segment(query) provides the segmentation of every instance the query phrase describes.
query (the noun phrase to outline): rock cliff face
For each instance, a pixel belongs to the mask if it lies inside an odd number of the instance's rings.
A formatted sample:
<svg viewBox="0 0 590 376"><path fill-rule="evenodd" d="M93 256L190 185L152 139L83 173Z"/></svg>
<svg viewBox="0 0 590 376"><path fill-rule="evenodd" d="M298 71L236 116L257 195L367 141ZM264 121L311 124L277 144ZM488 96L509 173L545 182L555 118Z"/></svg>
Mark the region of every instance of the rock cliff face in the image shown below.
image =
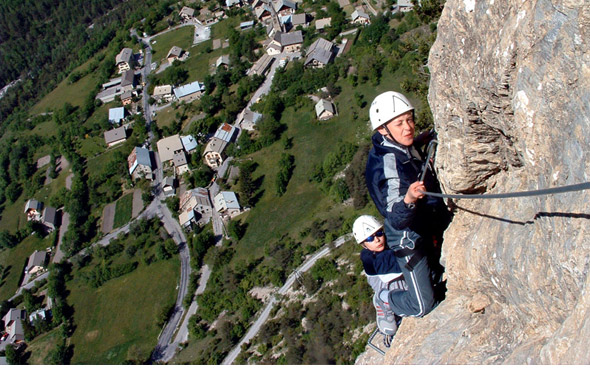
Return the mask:
<svg viewBox="0 0 590 376"><path fill-rule="evenodd" d="M429 96L439 138L436 165L443 189L447 193L496 193L539 189L590 181L590 3L586 0L486 0L447 0L438 28L438 37L430 53L429 67L432 75ZM360 356L358 363L412 364L590 364L590 190L572 193L505 200L458 200L453 221L445 234L443 257L448 283L447 299L433 312L423 319L405 319L391 348L383 359L371 353L372 361Z"/></svg>

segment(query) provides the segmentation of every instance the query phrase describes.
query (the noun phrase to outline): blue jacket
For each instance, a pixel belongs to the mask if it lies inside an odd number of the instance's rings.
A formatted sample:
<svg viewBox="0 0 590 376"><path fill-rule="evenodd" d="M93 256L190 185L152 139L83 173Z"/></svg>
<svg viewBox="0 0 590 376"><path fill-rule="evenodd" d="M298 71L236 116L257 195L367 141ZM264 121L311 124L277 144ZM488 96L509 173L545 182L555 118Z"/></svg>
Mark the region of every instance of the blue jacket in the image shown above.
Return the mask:
<svg viewBox="0 0 590 376"><path fill-rule="evenodd" d="M372 137L373 147L369 154L365 175L368 191L378 210L385 219L385 228L388 246L395 251L405 248L412 249L419 249L421 243L425 238L431 241L436 225L436 211L446 209L441 199L428 196L417 201L414 208L408 208L402 200L411 184L418 180L422 167L424 157L416 147L421 145L414 145L407 147L387 140L377 132ZM424 181L427 191L434 192L440 192L437 180L429 169Z"/></svg>

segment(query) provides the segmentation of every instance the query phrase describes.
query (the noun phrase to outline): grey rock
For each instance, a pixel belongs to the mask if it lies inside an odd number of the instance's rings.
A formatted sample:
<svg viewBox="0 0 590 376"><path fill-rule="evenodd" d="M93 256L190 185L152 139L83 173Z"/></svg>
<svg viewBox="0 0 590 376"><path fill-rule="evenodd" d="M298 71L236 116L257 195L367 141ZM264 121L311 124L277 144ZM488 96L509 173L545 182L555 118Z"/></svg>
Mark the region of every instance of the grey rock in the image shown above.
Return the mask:
<svg viewBox="0 0 590 376"><path fill-rule="evenodd" d="M436 165L443 189L447 193L496 193L540 189L590 181L590 2L582 0L479 1L469 0L447 0L438 27L437 39L430 52L429 65L431 76L429 99L439 137ZM588 364L590 360L590 273L590 190L556 195L496 200L458 200L453 221L445 233L443 252L448 291L446 300L429 315L421 319L404 319L393 345L382 361L387 364Z"/></svg>

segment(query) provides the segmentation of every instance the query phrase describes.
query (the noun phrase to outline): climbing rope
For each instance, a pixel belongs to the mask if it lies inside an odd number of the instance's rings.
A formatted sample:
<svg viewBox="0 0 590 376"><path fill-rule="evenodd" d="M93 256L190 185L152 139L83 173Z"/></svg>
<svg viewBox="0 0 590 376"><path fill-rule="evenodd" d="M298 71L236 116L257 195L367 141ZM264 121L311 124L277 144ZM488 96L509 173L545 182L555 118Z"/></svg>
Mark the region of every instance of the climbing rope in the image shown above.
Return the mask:
<svg viewBox="0 0 590 376"><path fill-rule="evenodd" d="M419 191L423 194L435 197L455 199L496 199L522 197L546 195L553 194L585 190L590 189L590 181L582 183L544 189L527 191L492 194L447 194ZM432 169L431 162L434 155L435 148L438 143L436 138L429 143L427 151L427 157L418 180L423 181L426 173L428 169Z"/></svg>

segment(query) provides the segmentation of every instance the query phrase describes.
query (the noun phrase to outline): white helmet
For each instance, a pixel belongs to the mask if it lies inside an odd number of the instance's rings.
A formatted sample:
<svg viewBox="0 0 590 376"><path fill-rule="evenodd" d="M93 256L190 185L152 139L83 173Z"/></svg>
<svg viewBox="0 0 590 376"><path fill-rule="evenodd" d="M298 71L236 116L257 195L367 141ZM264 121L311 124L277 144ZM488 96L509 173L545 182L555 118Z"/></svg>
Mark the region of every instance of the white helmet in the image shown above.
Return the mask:
<svg viewBox="0 0 590 376"><path fill-rule="evenodd" d="M364 241L370 236L383 227L382 223L378 221L375 217L368 215L362 215L356 219L353 225L353 234L357 243L361 244Z"/></svg>
<svg viewBox="0 0 590 376"><path fill-rule="evenodd" d="M369 112L372 129L373 131L390 120L404 113L415 109L410 102L403 94L392 91L387 91L377 96L372 103Z"/></svg>

